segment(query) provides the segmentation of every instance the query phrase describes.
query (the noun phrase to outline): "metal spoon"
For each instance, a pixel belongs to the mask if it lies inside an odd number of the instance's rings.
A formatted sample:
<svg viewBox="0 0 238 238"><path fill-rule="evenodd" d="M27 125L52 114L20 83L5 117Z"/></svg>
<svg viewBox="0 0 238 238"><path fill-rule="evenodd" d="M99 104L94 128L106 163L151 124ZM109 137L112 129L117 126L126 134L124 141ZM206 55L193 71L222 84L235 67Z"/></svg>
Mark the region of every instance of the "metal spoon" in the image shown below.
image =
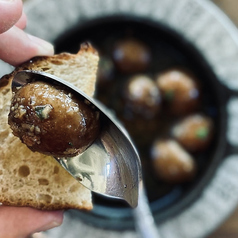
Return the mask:
<svg viewBox="0 0 238 238"><path fill-rule="evenodd" d="M12 90L24 85L33 81L44 81L62 86L72 91L77 97L88 101L96 107L100 112L100 116L102 119L102 128L100 134L91 146L90 146L82 153L77 156L68 158L55 158L60 164L66 170L83 185L92 191L99 194L110 197L125 200L133 208L137 206L138 202L139 185L141 182L142 177L141 172L141 166L139 156L133 144L125 130L113 116L112 113L96 100L88 96L75 86L55 76L42 72L28 70L19 72L16 74L12 82Z"/></svg>

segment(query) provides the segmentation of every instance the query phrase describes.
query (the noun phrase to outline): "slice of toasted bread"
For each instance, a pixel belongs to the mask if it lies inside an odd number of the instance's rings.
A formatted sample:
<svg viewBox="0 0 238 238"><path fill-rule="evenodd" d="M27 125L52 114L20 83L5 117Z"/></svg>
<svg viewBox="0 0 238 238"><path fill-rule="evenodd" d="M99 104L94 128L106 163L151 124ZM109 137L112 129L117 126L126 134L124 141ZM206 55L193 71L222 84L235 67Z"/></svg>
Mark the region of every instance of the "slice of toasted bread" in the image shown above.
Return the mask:
<svg viewBox="0 0 238 238"><path fill-rule="evenodd" d="M0 201L3 205L22 206L30 206L35 208L48 210L76 208L77 209L92 209L91 192L80 184L70 175L51 157L43 155L39 153L35 153L28 149L26 145L21 142L20 139L14 136L8 124L8 114L12 96L11 87L11 82L16 72L27 69L47 72L70 82L77 86L89 96L93 96L95 86L98 61L98 54L90 45L84 44L76 55L65 53L52 56L37 57L23 64L14 70L11 74L3 76L0 81Z"/></svg>

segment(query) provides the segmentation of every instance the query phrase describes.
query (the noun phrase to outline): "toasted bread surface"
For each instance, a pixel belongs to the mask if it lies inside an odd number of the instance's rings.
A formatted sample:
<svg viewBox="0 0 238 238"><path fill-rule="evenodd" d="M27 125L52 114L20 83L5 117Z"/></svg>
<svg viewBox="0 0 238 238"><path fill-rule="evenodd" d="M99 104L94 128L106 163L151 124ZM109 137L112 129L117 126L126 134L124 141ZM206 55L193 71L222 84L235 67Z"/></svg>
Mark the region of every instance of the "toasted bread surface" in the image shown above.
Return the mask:
<svg viewBox="0 0 238 238"><path fill-rule="evenodd" d="M54 75L72 83L90 96L93 96L95 87L98 58L97 52L88 44L84 44L77 54L62 53L57 55L51 56L36 57L29 61L24 63L18 67L10 74L3 76L0 81L0 201L3 205L20 206L28 206L46 210L67 209L72 208L90 210L92 207L91 192L79 183L51 157L29 150L26 145L21 142L20 139L14 136L8 124L8 115L10 108L12 94L11 89L11 82L14 76L18 71L25 70L30 70L43 71Z"/></svg>

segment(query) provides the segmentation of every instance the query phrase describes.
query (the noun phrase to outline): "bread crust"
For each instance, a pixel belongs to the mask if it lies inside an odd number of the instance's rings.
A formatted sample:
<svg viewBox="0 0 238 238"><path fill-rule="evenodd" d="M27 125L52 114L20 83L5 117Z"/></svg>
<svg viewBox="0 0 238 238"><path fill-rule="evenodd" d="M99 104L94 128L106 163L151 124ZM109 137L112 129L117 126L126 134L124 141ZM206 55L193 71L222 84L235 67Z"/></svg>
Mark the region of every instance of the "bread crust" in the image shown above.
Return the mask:
<svg viewBox="0 0 238 238"><path fill-rule="evenodd" d="M96 51L90 44L82 44L80 51L76 54L62 53L57 55L36 57L18 67L11 73L0 78L0 185L0 203L4 205L17 206L28 206L44 210L71 209L81 209L88 210L92 209L91 192L79 183L51 157L29 150L19 139L13 135L8 123L8 115L10 108L12 94L11 89L11 82L14 76L18 71L25 70L30 70L43 71L64 79L72 83L90 96L94 94L96 78L96 73L99 59Z"/></svg>

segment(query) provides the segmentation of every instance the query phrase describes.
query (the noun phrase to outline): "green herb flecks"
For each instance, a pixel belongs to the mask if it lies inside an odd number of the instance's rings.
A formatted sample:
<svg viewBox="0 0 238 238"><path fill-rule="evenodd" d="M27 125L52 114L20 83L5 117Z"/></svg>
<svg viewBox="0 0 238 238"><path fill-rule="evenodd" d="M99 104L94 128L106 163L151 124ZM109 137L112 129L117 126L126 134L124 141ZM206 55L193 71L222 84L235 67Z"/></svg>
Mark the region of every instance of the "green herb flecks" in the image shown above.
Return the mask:
<svg viewBox="0 0 238 238"><path fill-rule="evenodd" d="M36 115L42 120L47 119L49 116L50 111L54 108L50 105L48 103L47 105L43 105L37 106L35 108Z"/></svg>
<svg viewBox="0 0 238 238"><path fill-rule="evenodd" d="M68 144L72 147L73 147L73 143L72 142L68 142Z"/></svg>
<svg viewBox="0 0 238 238"><path fill-rule="evenodd" d="M45 107L46 106L36 106L35 109L36 114L42 121L44 119L43 115L43 111Z"/></svg>
<svg viewBox="0 0 238 238"><path fill-rule="evenodd" d="M196 137L202 140L207 138L209 133L209 132L208 128L204 127L199 127L201 128L197 129L196 133Z"/></svg>

